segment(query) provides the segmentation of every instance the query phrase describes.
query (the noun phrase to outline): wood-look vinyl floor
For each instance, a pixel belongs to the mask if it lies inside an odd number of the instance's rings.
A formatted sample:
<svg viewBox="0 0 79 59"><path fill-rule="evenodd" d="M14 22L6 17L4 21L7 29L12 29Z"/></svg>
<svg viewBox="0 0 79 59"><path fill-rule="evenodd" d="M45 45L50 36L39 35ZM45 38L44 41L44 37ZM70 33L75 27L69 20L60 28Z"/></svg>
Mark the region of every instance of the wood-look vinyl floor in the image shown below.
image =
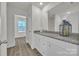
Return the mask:
<svg viewBox="0 0 79 59"><path fill-rule="evenodd" d="M27 44L26 45L25 38L17 38L15 39L16 41L16 46L11 48L8 48L7 51L7 55L10 56L41 56L41 54L36 52L36 50L32 50L30 46Z"/></svg>

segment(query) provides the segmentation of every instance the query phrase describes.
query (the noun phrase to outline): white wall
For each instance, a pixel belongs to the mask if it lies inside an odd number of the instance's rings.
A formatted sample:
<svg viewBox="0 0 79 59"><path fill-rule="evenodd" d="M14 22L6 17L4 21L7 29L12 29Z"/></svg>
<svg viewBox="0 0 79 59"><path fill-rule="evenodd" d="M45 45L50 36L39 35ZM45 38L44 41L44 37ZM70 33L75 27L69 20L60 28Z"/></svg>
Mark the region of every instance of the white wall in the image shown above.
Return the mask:
<svg viewBox="0 0 79 59"><path fill-rule="evenodd" d="M7 40L7 11L6 13L7 9L7 3L3 2L5 3L1 3L1 39L2 41Z"/></svg>
<svg viewBox="0 0 79 59"><path fill-rule="evenodd" d="M29 23L29 26L32 26L33 27L29 29L32 29L28 32L31 34L29 34L31 38L30 39L30 41L29 39L32 49L33 47L33 42L36 40L33 40L34 38L33 34L34 35L33 31L34 32L36 30L42 30L41 23L41 9L33 5L32 6L32 21L28 21L32 23L31 25ZM32 37L31 37L31 36L32 36Z"/></svg>
<svg viewBox="0 0 79 59"><path fill-rule="evenodd" d="M79 12L74 13L70 14L69 16L66 13L60 14L59 15L56 15L56 18L55 18L55 31L59 31L59 24L61 24L62 21L64 17L67 17L67 19L66 20L69 21L72 24L72 33L79 33L79 29L78 29L79 27L78 27L78 24L79 24L79 14L78 14ZM68 17L67 16L68 16Z"/></svg>
<svg viewBox="0 0 79 59"><path fill-rule="evenodd" d="M50 15L49 13L48 18L48 30L51 31L55 31L55 28L54 30L55 26L55 15Z"/></svg>
<svg viewBox="0 0 79 59"><path fill-rule="evenodd" d="M48 30L48 12L44 10L46 9L42 9L42 20L41 18L42 24L42 30Z"/></svg>
<svg viewBox="0 0 79 59"><path fill-rule="evenodd" d="M33 21L32 27L33 25L32 29L35 30L48 30L48 12L44 9L39 8L35 6L32 6L32 23Z"/></svg>
<svg viewBox="0 0 79 59"><path fill-rule="evenodd" d="M0 40L4 42L6 39L7 41L7 11L6 13L7 9L7 3L5 2L1 2L1 12L0 10L1 14L1 36ZM1 52L1 56L6 56L7 54L7 44L1 44L1 49L0 47Z"/></svg>
<svg viewBox="0 0 79 59"><path fill-rule="evenodd" d="M61 3L62 2L52 2L48 4L43 8L43 10L48 12L49 11Z"/></svg>
<svg viewBox="0 0 79 59"><path fill-rule="evenodd" d="M35 6L32 6L32 30L41 30L41 9Z"/></svg>
<svg viewBox="0 0 79 59"><path fill-rule="evenodd" d="M54 3L50 3L43 8L42 11L42 20L41 18L42 24L42 30L48 30L49 26L48 28L49 25L49 23L48 19L49 21L48 16L48 11L49 11L62 2L52 2ZM51 28L53 27L49 27ZM49 29L51 30L53 29Z"/></svg>
<svg viewBox="0 0 79 59"><path fill-rule="evenodd" d="M1 38L1 1L0 3L0 40ZM1 54L1 49L0 50L0 56ZM1 45L0 47L1 48Z"/></svg>
<svg viewBox="0 0 79 59"><path fill-rule="evenodd" d="M60 2L62 3L58 3L60 4L54 7L48 11L50 14L51 15L55 15L55 29L54 29L57 33L59 30L59 23L60 25L64 17L69 17L65 20L68 20L72 25L72 32L75 33L79 33L79 3L73 3L72 5L68 2L69 3ZM68 16L67 12L71 12L72 13Z"/></svg>
<svg viewBox="0 0 79 59"><path fill-rule="evenodd" d="M32 20L33 24L31 25L33 25L32 29L35 30L48 30L48 11L53 8L57 5L61 3L55 2L54 3L50 3L43 8L42 9L36 6L32 6Z"/></svg>
<svg viewBox="0 0 79 59"><path fill-rule="evenodd" d="M61 23L62 19L59 19L61 18L57 15L55 15L55 28L54 28L56 32L59 32L59 26Z"/></svg>
<svg viewBox="0 0 79 59"><path fill-rule="evenodd" d="M18 30L18 26L17 28L18 25L18 22L21 17L26 23L27 21L27 20L26 16L16 15L15 16L15 38L22 37L26 37L26 32L28 30L24 29L27 30L23 32L19 32Z"/></svg>
<svg viewBox="0 0 79 59"><path fill-rule="evenodd" d="M78 33L79 31L79 20L78 22Z"/></svg>
<svg viewBox="0 0 79 59"><path fill-rule="evenodd" d="M14 3L8 3L7 8L7 21L8 19L7 23L8 22L7 26L8 26L7 30L8 34L7 33L8 37L8 47L12 47L15 46L15 14L18 15L20 15L27 16L29 20L30 16L31 10L31 5L27 6L26 4L28 3L23 3L21 7L20 4L22 3L16 2ZM24 9L20 8L23 7L24 7ZM18 4L19 4L19 5L18 6ZM15 5L16 5L16 6L15 7ZM27 8L28 7L30 8Z"/></svg>
<svg viewBox="0 0 79 59"><path fill-rule="evenodd" d="M32 5L32 40L34 38L33 33L33 31L38 30L42 31L43 30L48 30L48 12L44 9L39 8L36 6ZM34 39L32 42L35 41Z"/></svg>

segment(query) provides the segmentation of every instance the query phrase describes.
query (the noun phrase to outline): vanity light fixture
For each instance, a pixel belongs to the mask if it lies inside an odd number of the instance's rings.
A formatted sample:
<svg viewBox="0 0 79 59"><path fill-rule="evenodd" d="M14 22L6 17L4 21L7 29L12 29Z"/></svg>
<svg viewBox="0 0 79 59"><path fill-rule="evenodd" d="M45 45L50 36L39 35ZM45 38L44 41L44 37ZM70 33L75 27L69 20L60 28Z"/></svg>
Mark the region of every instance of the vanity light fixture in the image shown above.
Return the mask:
<svg viewBox="0 0 79 59"><path fill-rule="evenodd" d="M41 3L40 1L40 5L43 5L42 1Z"/></svg>

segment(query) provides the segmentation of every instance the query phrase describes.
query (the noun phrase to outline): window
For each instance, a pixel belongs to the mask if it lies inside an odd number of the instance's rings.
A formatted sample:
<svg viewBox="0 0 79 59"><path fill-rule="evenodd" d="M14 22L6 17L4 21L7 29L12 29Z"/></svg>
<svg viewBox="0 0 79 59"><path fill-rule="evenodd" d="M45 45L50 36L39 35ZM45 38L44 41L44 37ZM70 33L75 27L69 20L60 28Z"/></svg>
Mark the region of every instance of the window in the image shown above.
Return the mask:
<svg viewBox="0 0 79 59"><path fill-rule="evenodd" d="M20 19L18 22L18 32L25 32L26 30L26 21L24 19Z"/></svg>

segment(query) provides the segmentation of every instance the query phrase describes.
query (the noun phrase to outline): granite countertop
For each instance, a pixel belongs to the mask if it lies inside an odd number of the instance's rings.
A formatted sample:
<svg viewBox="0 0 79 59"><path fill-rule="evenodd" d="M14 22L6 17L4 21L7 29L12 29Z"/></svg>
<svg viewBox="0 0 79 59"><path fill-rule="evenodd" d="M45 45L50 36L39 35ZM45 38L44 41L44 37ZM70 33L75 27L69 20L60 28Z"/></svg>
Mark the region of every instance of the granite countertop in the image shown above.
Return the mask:
<svg viewBox="0 0 79 59"><path fill-rule="evenodd" d="M48 31L41 31L43 32L38 31L34 31L34 33L38 34L52 38L63 41L68 42L74 44L79 45L79 34L75 34L75 33L72 34L68 37L66 37L60 36L58 32Z"/></svg>

